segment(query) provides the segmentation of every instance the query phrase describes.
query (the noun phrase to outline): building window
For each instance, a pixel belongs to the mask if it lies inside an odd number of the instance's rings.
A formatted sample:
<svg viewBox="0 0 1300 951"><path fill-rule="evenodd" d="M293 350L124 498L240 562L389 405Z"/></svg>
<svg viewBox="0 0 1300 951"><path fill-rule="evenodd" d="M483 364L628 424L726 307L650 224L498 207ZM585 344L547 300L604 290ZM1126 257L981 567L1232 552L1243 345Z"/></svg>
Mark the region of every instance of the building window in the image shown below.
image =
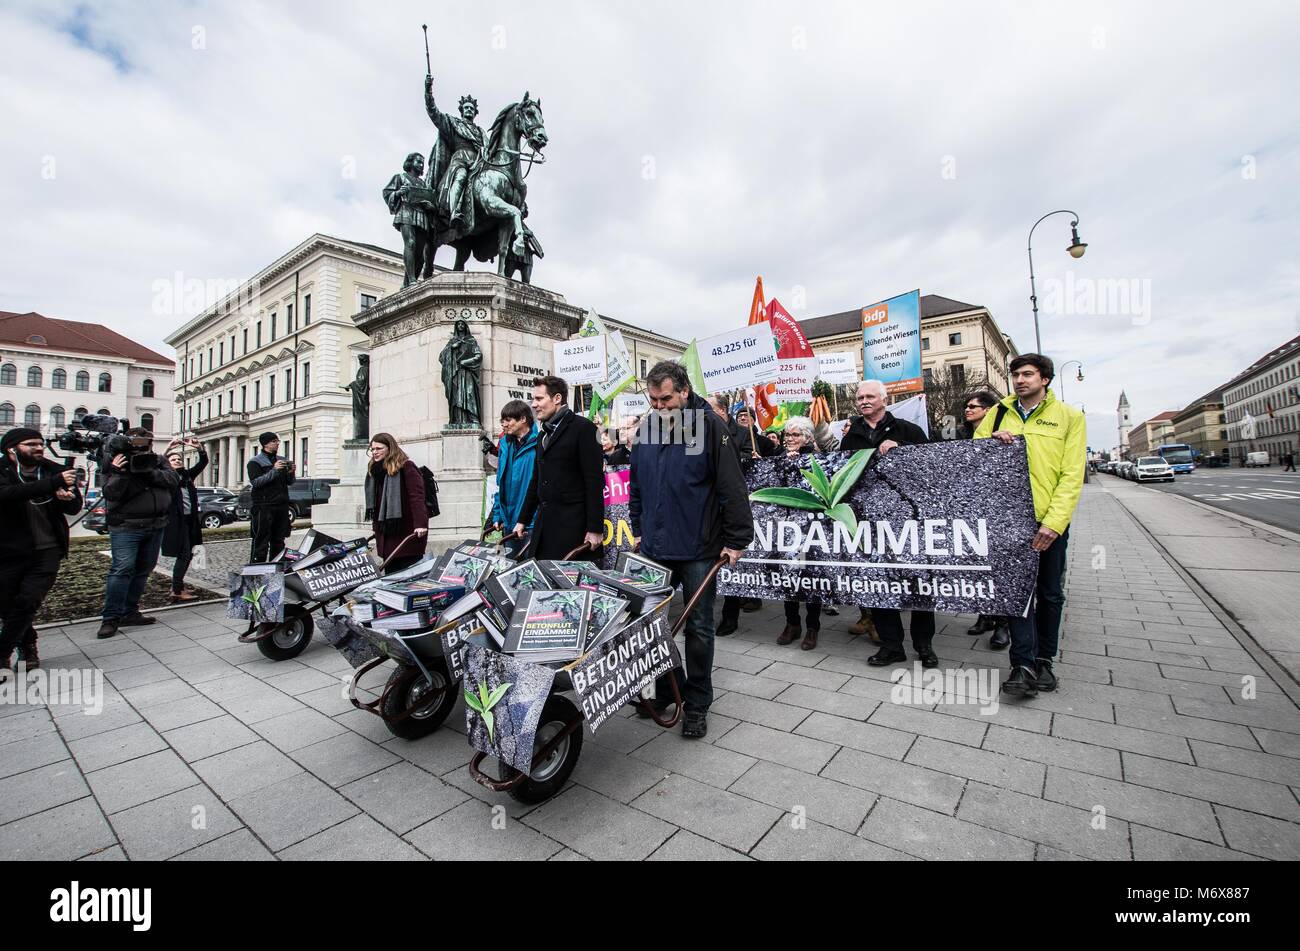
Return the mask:
<svg viewBox="0 0 1300 951"><path fill-rule="evenodd" d="M218 343L218 366L224 365L224 340Z"/></svg>
<svg viewBox="0 0 1300 951"><path fill-rule="evenodd" d="M640 359L640 376L644 379L647 374L647 359Z"/></svg>
<svg viewBox="0 0 1300 951"><path fill-rule="evenodd" d="M262 344L262 325L261 321L258 321L255 328L256 331L255 336L255 348L260 348Z"/></svg>
<svg viewBox="0 0 1300 951"><path fill-rule="evenodd" d="M962 341L960 332L948 334L948 342L950 346L961 346Z"/></svg>
<svg viewBox="0 0 1300 951"><path fill-rule="evenodd" d="M254 410L260 409L260 381L254 381L254 393L253 406Z"/></svg>
<svg viewBox="0 0 1300 951"><path fill-rule="evenodd" d="M927 352L930 348L930 341L928 337L922 337L922 350Z"/></svg>
<svg viewBox="0 0 1300 951"><path fill-rule="evenodd" d="M155 397L155 387L154 382L150 379L145 379L142 383L142 397L151 398Z"/></svg>
<svg viewBox="0 0 1300 951"><path fill-rule="evenodd" d="M235 413L235 405L234 390L233 388L228 391L228 406L231 413Z"/></svg>
<svg viewBox="0 0 1300 951"><path fill-rule="evenodd" d="M276 375L271 373L269 377L268 396L268 406L274 406L275 393Z"/></svg>
<svg viewBox="0 0 1300 951"><path fill-rule="evenodd" d="M291 333L295 330L294 317L294 304L286 304L286 332Z"/></svg>
<svg viewBox="0 0 1300 951"><path fill-rule="evenodd" d="M247 404L247 385L241 385L240 389L241 399L241 412L247 412L248 407Z"/></svg>
<svg viewBox="0 0 1300 951"><path fill-rule="evenodd" d="M243 328L242 332L243 344L243 351L246 355L249 349L248 344L248 328Z"/></svg>
<svg viewBox="0 0 1300 951"><path fill-rule="evenodd" d="M88 411L85 407L78 407L74 410L73 419L78 422L86 415Z"/></svg>
<svg viewBox="0 0 1300 951"><path fill-rule="evenodd" d="M377 296L362 293L360 296L360 310L366 310L375 304L377 300Z"/></svg>
<svg viewBox="0 0 1300 951"><path fill-rule="evenodd" d="M54 430L60 430L64 428L66 423L66 414L63 406L54 406L50 412L50 427Z"/></svg>
<svg viewBox="0 0 1300 951"><path fill-rule="evenodd" d="M154 415L149 413L143 413L140 418L140 426L151 433L155 432L155 426Z"/></svg>
<svg viewBox="0 0 1300 951"><path fill-rule="evenodd" d="M211 372L214 367L214 351L212 347L208 347L208 359L207 363L208 367L208 371Z"/></svg>
<svg viewBox="0 0 1300 951"><path fill-rule="evenodd" d="M273 343L277 337L277 314L273 312L270 318L270 339Z"/></svg>
<svg viewBox="0 0 1300 951"><path fill-rule="evenodd" d="M964 364L957 364L951 366L950 370L954 383L959 386L965 386L965 369Z"/></svg>
<svg viewBox="0 0 1300 951"><path fill-rule="evenodd" d="M311 319L311 295L307 294L304 298L303 322L304 326L309 326Z"/></svg>
<svg viewBox="0 0 1300 951"><path fill-rule="evenodd" d="M0 385L16 385L17 377L16 365L7 363L0 366Z"/></svg>
<svg viewBox="0 0 1300 951"><path fill-rule="evenodd" d="M13 426L15 422L15 407L10 402L0 403L0 426Z"/></svg>
<svg viewBox="0 0 1300 951"><path fill-rule="evenodd" d="M67 375L65 370L61 368L56 368L52 374L52 388L61 389L66 389L66 385Z"/></svg>
<svg viewBox="0 0 1300 951"><path fill-rule="evenodd" d="M230 349L231 351L231 356L232 362L236 357L236 336L232 333L230 337L230 341L231 345Z"/></svg>
<svg viewBox="0 0 1300 951"><path fill-rule="evenodd" d="M308 475L309 453L309 444L308 437L302 437L300 440L300 450L298 462L298 472L305 477Z"/></svg>
<svg viewBox="0 0 1300 951"><path fill-rule="evenodd" d="M206 407L207 417L210 421L213 417L212 410L212 399L209 397L206 402L207 403Z"/></svg>
<svg viewBox="0 0 1300 951"><path fill-rule="evenodd" d="M933 377L931 368L923 368L923 386L930 389L933 385Z"/></svg>
<svg viewBox="0 0 1300 951"><path fill-rule="evenodd" d="M310 362L307 362L302 365L302 382L301 380L302 396L304 397L308 396L310 392Z"/></svg>
<svg viewBox="0 0 1300 951"><path fill-rule="evenodd" d="M24 426L35 429L39 429L41 424L41 412L39 406L30 403L25 409Z"/></svg>
<svg viewBox="0 0 1300 951"><path fill-rule="evenodd" d="M40 366L33 366L29 368L27 375L27 387L41 387L43 380L43 374Z"/></svg>
<svg viewBox="0 0 1300 951"><path fill-rule="evenodd" d="M187 408L187 428L193 428L193 414L194 406L190 404Z"/></svg>
<svg viewBox="0 0 1300 951"><path fill-rule="evenodd" d="M293 370L288 368L285 372L285 401L292 401L295 397L293 385Z"/></svg>
<svg viewBox="0 0 1300 951"><path fill-rule="evenodd" d="M223 415L223 400L222 395L219 394L217 397L217 415L219 416Z"/></svg>
<svg viewBox="0 0 1300 951"><path fill-rule="evenodd" d="M99 374L98 381L98 392L106 393L111 391L111 375L106 372Z"/></svg>

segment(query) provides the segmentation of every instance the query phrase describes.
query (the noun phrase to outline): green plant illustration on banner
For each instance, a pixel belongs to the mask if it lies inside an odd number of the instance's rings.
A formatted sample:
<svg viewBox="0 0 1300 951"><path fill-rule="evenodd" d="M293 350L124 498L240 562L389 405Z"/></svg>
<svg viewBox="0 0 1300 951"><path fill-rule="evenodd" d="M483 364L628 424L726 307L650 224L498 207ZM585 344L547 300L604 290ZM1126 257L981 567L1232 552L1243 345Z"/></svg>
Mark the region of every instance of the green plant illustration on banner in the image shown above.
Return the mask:
<svg viewBox="0 0 1300 951"><path fill-rule="evenodd" d="M875 450L863 449L856 452L850 459L832 478L828 478L816 459L812 459L810 469L799 469L813 491L800 488L776 487L758 489L749 495L751 500L825 514L844 525L853 533L857 528L857 518L851 507L843 501L860 478Z"/></svg>
<svg viewBox="0 0 1300 951"><path fill-rule="evenodd" d="M508 682L501 684L493 690L489 692L486 682L479 682L477 695L467 688L464 692L466 704L480 715L484 721L490 742L494 742L494 718L491 711L513 684Z"/></svg>
<svg viewBox="0 0 1300 951"><path fill-rule="evenodd" d="M251 590L245 591L240 599L250 605L250 609L252 620L256 621L264 613L261 602L261 599L266 590L266 585L261 586L254 586Z"/></svg>

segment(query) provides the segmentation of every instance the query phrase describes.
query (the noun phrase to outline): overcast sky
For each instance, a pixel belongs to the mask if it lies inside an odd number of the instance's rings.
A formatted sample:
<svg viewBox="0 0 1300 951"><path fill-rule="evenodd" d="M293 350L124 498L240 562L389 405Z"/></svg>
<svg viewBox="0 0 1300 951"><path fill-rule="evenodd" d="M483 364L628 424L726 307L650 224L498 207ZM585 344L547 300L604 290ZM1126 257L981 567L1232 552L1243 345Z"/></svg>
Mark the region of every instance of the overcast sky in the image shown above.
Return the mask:
<svg viewBox="0 0 1300 951"><path fill-rule="evenodd" d="M1185 405L1299 331L1300 4L1264 2L970 3L491 3L65 3L9 1L0 12L0 308L103 323L169 355L162 338L194 313L154 314L154 281L172 278L245 279L315 231L400 249L379 192L409 150L428 151L433 132L422 106L422 22L429 22L436 90L447 107L467 91L479 98L482 124L527 90L543 100L549 160L529 177L530 224L546 249L533 280L579 304L683 339L722 331L745 321L755 274L800 319L862 306L913 288L987 306L1024 352L1034 348L1024 241L1036 218L1059 207L1079 212L1086 257L1068 258L1069 217L1050 217L1034 235L1044 350L1059 361L1082 360L1085 382L1068 369L1066 399L1086 404L1093 446L1115 443L1114 404L1126 388L1136 421Z"/></svg>

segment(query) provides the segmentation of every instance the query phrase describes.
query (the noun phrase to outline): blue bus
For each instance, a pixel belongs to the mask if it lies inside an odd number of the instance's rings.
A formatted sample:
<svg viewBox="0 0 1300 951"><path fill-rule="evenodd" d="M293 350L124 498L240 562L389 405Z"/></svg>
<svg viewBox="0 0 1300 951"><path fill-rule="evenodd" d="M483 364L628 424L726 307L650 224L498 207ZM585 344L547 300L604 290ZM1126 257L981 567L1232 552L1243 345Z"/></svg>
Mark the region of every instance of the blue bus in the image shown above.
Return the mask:
<svg viewBox="0 0 1300 951"><path fill-rule="evenodd" d="M1187 444L1164 444L1156 447L1156 452L1173 470L1177 474L1186 474L1194 471L1194 458L1195 454L1193 448Z"/></svg>

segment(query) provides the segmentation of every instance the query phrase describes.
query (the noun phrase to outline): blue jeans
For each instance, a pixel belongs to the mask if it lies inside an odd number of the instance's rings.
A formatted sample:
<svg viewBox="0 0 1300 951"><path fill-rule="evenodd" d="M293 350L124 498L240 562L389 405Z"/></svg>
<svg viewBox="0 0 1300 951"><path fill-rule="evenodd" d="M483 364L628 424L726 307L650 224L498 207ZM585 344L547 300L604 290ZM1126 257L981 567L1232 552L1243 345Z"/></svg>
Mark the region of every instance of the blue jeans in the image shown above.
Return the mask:
<svg viewBox="0 0 1300 951"><path fill-rule="evenodd" d="M706 714L713 700L711 676L713 663L715 630L713 617L716 588L716 575L701 595L685 626L684 676L681 669L674 670L673 675L682 694L685 713ZM691 598L715 563L716 558L691 561L661 561L660 563L672 570L672 584L682 584L684 603ZM656 700L662 702L671 698L671 686L666 676L656 682Z"/></svg>
<svg viewBox="0 0 1300 951"><path fill-rule="evenodd" d="M1010 619L1011 644L1009 654L1012 667L1025 667L1033 671L1037 660L1053 661L1058 649L1059 630L1065 599L1064 587L1068 533L1068 528L1040 557L1035 593L1028 618L1014 617Z"/></svg>
<svg viewBox="0 0 1300 951"><path fill-rule="evenodd" d="M143 592L148 578L157 563L163 536L163 528L142 531L124 530L109 531L112 561L105 587L103 621L120 620L137 612L139 599Z"/></svg>

